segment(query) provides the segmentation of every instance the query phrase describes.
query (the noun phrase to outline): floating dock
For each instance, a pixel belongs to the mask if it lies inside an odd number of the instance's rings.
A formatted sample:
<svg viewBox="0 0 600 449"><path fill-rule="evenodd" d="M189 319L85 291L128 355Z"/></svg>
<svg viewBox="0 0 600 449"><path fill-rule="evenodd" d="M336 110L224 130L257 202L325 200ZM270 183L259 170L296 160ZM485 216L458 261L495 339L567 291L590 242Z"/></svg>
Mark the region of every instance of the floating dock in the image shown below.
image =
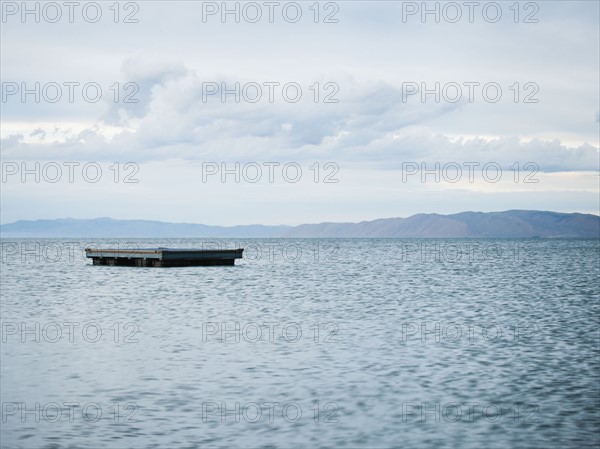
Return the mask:
<svg viewBox="0 0 600 449"><path fill-rule="evenodd" d="M223 250L217 250L174 248L119 249L95 249L85 248L86 258L92 258L94 265L126 266L147 267L176 267L199 266L215 266L234 265L234 260L242 258L243 249Z"/></svg>

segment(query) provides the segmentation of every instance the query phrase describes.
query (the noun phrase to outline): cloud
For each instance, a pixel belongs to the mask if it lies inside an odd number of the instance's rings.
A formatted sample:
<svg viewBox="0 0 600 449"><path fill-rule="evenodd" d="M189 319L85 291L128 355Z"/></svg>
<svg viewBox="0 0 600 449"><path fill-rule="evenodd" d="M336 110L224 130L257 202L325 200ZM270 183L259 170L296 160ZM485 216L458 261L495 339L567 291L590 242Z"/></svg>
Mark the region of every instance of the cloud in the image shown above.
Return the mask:
<svg viewBox="0 0 600 449"><path fill-rule="evenodd" d="M295 82L302 90L302 97L295 103L285 100L282 83L273 88L273 102L270 101L267 81L235 80L222 76L208 83L197 73L178 63L148 60L138 55L125 59L123 71L139 85L139 104L112 105L101 119L83 130L48 133L36 126L25 139L23 133L11 135L2 140L4 158L40 159L50 154L57 159L100 160L130 160L138 162L178 158L199 161L303 160L318 159L385 169L399 167L405 162L497 162L507 167L515 163L535 162L544 171L598 170L598 149L589 143L573 147L562 144L559 140L525 139L515 135L487 136L449 136L436 130L434 122L467 111L473 106L465 101L456 103L408 101L403 89L382 81L360 82L349 76L325 89L320 85L320 101L329 93L333 103L315 102L313 84L302 81ZM236 102L233 93L222 97L221 88L233 89L239 83L240 102ZM254 104L246 100L256 97L256 89L244 90L244 86L261 87L262 99ZM52 140L54 134L68 137Z"/></svg>
<svg viewBox="0 0 600 449"><path fill-rule="evenodd" d="M131 80L120 87L122 98L120 102L110 101L108 110L100 119L112 125L123 125L131 119L144 117L148 112L154 97L156 88L163 87L170 81L179 79L187 75L188 70L182 63L170 61L152 59L138 52L122 61L122 72L124 79Z"/></svg>

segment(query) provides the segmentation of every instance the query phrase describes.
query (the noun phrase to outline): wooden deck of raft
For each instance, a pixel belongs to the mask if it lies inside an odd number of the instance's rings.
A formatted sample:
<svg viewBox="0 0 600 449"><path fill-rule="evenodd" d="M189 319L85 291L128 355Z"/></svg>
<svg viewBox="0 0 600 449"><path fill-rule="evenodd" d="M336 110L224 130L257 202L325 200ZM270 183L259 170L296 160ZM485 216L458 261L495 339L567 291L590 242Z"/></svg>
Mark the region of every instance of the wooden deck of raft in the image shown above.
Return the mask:
<svg viewBox="0 0 600 449"><path fill-rule="evenodd" d="M235 259L242 258L243 249L223 250L190 249L168 248L151 248L130 250L120 249L95 249L85 248L86 258L92 258L94 265L126 266L147 267L175 267L198 266L213 266L234 265Z"/></svg>

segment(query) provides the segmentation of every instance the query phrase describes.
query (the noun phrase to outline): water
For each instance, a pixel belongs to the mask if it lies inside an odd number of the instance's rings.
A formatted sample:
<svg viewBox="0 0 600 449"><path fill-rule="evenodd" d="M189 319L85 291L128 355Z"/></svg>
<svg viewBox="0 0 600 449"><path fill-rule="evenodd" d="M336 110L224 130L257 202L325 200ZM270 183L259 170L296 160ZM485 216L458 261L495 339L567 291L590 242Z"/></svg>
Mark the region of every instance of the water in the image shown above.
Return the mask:
<svg viewBox="0 0 600 449"><path fill-rule="evenodd" d="M598 447L600 426L599 341L600 240L219 240L212 244L246 247L245 258L233 267L147 268L94 266L82 256L81 248L94 245L128 247L208 247L206 240L2 240L2 316L2 448L103 448L310 447L529 448Z"/></svg>

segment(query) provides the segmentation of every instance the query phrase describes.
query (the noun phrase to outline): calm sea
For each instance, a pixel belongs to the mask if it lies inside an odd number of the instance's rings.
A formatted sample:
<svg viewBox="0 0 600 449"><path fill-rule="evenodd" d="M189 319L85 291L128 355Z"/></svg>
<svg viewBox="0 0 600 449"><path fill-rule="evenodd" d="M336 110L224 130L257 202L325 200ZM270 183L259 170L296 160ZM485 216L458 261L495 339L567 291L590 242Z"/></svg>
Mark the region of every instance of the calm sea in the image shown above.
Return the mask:
<svg viewBox="0 0 600 449"><path fill-rule="evenodd" d="M1 387L3 448L269 448L331 447L350 448L574 448L597 447L600 442L600 354L599 350L600 240L285 240L218 240L182 239L142 240L7 240L2 240L1 287ZM233 267L147 268L93 266L82 254L83 247L245 247L244 258Z"/></svg>

